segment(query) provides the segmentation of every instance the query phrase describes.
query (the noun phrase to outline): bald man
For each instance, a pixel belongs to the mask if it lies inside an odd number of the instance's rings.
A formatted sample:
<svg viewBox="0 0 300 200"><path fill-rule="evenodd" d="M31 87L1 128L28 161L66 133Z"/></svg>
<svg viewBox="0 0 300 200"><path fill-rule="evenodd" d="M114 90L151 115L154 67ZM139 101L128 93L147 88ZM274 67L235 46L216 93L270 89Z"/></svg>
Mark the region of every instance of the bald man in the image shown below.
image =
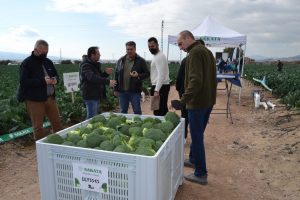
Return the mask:
<svg viewBox="0 0 300 200"><path fill-rule="evenodd" d="M196 41L193 35L190 31L181 31L177 38L177 42L180 49L189 53L186 61L185 74L184 92L181 98L181 103L186 106L189 122L192 142L190 148L189 159L185 159L185 166L194 167L194 173L185 175L185 179L196 183L204 185L208 183L207 178L206 160L204 142L204 132L210 116L213 106L216 102L216 88L217 84L216 79L216 68L214 56L212 54L205 46L198 41Z"/></svg>

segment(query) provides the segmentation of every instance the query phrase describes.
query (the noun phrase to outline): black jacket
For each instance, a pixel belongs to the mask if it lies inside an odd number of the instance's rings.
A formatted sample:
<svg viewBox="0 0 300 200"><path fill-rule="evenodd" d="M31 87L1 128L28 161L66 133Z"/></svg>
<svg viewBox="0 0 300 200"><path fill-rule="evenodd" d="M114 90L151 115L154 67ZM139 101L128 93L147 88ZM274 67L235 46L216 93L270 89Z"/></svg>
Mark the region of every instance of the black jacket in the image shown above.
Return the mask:
<svg viewBox="0 0 300 200"><path fill-rule="evenodd" d="M105 85L109 85L110 81L107 77L110 76L106 73L101 71L101 63L95 62L92 61L88 59L87 61L83 62L80 66L80 86L82 95L84 100L99 100L106 97L106 94Z"/></svg>
<svg viewBox="0 0 300 200"><path fill-rule="evenodd" d="M186 56L182 61L179 69L177 74L176 81L176 90L178 91L180 98L184 92L184 86L185 72Z"/></svg>
<svg viewBox="0 0 300 200"><path fill-rule="evenodd" d="M40 57L36 56L32 52L31 56L28 57L21 63L19 71L20 79L20 86L24 92L23 92L25 101L26 100L37 101L39 102L48 100L47 99L47 86L46 82L44 78L45 77L44 70L42 66L44 66L50 78L51 77L56 77L57 81L59 80L58 74L55 68L53 63L50 59L46 58L41 59Z"/></svg>
<svg viewBox="0 0 300 200"><path fill-rule="evenodd" d="M130 78L130 82L129 91L132 92L140 93L142 90L142 81L150 76L150 72L149 71L145 60L137 54L136 55L133 66L130 72L135 71L138 73L138 77L132 77ZM126 56L126 55L122 57L117 61L115 72L115 79L117 82L115 89L115 91L123 92L124 91L123 86L123 81L124 67Z"/></svg>

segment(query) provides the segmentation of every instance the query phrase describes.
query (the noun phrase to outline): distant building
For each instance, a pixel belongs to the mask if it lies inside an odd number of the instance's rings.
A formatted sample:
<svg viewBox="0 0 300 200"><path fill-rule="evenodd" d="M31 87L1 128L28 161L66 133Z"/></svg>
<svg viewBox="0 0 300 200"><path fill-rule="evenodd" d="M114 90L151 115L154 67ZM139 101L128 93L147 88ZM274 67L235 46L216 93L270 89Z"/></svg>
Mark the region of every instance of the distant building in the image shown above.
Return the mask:
<svg viewBox="0 0 300 200"><path fill-rule="evenodd" d="M245 64L250 64L255 62L255 59L250 58L248 57L244 57Z"/></svg>
<svg viewBox="0 0 300 200"><path fill-rule="evenodd" d="M18 65L18 63L10 62L6 65Z"/></svg>

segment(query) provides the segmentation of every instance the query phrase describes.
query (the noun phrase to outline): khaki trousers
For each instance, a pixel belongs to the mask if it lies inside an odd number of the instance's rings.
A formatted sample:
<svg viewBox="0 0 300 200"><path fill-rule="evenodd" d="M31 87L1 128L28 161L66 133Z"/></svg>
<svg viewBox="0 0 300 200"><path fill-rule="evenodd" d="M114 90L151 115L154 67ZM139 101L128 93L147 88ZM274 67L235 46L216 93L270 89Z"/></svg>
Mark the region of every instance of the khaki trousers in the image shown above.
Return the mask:
<svg viewBox="0 0 300 200"><path fill-rule="evenodd" d="M26 100L25 103L29 116L30 116L33 128L34 140L38 140L46 136L45 132L43 128L43 121L46 116L49 120L51 124L52 128L52 130L54 133L62 129L61 121L60 121L58 108L56 104L56 102L53 96L49 96L46 101L42 102L38 102L34 101Z"/></svg>

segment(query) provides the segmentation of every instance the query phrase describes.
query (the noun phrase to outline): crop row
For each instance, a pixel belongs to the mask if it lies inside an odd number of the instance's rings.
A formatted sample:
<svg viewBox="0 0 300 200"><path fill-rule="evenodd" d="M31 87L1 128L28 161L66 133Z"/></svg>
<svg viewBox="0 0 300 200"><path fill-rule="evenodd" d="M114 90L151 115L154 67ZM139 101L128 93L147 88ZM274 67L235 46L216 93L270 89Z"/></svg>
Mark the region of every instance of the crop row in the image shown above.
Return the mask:
<svg viewBox="0 0 300 200"><path fill-rule="evenodd" d="M244 77L255 84L259 84L257 82L253 81L253 77L254 78L262 80L265 76L266 81L266 85L272 89L272 93L276 96L282 99L282 102L286 104L289 107L295 107L300 108L300 87L299 89L300 81L300 65L292 64L288 64L284 65L282 72L277 71L277 67L271 64L251 64L245 66Z"/></svg>

